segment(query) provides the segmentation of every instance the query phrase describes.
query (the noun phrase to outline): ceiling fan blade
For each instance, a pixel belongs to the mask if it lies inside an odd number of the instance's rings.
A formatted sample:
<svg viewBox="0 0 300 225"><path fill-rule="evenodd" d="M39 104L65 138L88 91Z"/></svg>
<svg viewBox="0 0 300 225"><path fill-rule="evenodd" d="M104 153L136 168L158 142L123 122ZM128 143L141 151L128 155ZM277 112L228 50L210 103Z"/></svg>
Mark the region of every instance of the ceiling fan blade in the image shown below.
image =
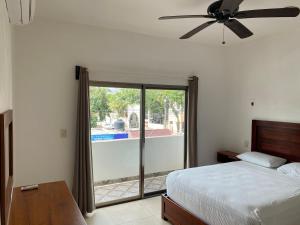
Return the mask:
<svg viewBox="0 0 300 225"><path fill-rule="evenodd" d="M178 19L193 18L214 18L213 16L207 15L179 15L177 16L164 16L159 18L159 20L163 20L174 19Z"/></svg>
<svg viewBox="0 0 300 225"><path fill-rule="evenodd" d="M226 26L238 36L242 39L247 38L253 35L253 33L247 28L237 20L233 19L231 19L227 21L223 24Z"/></svg>
<svg viewBox="0 0 300 225"><path fill-rule="evenodd" d="M259 18L278 17L296 17L299 15L300 11L300 9L296 7L289 7L285 8L269 9L251 10L245 11L241 11L234 15L234 17L239 19L250 18Z"/></svg>
<svg viewBox="0 0 300 225"><path fill-rule="evenodd" d="M238 10L239 5L244 1L242 0L223 0L220 8L220 11L226 14L232 14L237 8Z"/></svg>
<svg viewBox="0 0 300 225"><path fill-rule="evenodd" d="M218 21L209 21L199 26L186 34L179 38L182 39L187 39L191 37L202 30L213 24L217 22Z"/></svg>

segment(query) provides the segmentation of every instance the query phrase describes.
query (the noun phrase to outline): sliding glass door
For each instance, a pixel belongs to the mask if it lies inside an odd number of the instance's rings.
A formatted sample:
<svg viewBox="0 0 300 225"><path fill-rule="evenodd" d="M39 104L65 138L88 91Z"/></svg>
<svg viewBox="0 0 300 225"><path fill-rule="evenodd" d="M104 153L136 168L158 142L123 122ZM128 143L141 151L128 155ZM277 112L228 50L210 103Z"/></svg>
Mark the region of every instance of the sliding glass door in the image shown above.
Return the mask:
<svg viewBox="0 0 300 225"><path fill-rule="evenodd" d="M105 83L101 82L92 82L90 86L91 139L92 143L93 165L95 197L96 205L100 207L113 204L136 199L140 199L147 195L151 195L163 192L166 188L165 183L165 179L168 173L175 170L184 168L186 159L186 87L159 86L136 84Z"/></svg>
<svg viewBox="0 0 300 225"><path fill-rule="evenodd" d="M165 88L157 87L156 89L146 88L145 93L145 134L144 157L144 195L158 193L166 189L166 176L172 171L184 168L185 146L185 90L172 90Z"/></svg>
<svg viewBox="0 0 300 225"><path fill-rule="evenodd" d="M101 206L126 201L140 197L140 118L140 109L141 89L134 88L104 87L90 86L91 134L93 161L94 185L96 205Z"/></svg>

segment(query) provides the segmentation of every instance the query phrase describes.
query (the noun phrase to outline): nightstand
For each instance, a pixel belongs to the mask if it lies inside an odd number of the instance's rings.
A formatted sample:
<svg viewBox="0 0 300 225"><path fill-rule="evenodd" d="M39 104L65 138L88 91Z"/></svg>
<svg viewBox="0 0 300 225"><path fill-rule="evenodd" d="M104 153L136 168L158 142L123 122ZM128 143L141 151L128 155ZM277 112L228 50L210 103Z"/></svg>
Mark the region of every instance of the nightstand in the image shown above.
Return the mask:
<svg viewBox="0 0 300 225"><path fill-rule="evenodd" d="M221 163L225 163L230 162L239 161L239 160L236 156L240 154L235 152L229 151L219 151L217 154L217 161Z"/></svg>

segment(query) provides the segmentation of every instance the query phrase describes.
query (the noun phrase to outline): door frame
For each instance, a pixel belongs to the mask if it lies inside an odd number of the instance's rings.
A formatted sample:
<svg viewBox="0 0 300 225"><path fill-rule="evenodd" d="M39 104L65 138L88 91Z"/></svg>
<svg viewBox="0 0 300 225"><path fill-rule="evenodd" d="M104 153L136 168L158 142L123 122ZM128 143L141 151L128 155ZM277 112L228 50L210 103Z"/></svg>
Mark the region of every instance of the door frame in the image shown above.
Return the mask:
<svg viewBox="0 0 300 225"><path fill-rule="evenodd" d="M93 86L94 87L101 87L124 88L130 88L139 89L140 91L140 140L139 147L140 145L139 154L140 152L139 161L139 195L132 197L114 201L105 204L96 205L97 208L99 208L128 202L142 199L154 196L165 192L166 190L159 191L145 194L144 192L145 162L144 155L145 157L145 104L146 90L180 90L185 91L185 104L184 121L185 119L184 128L184 154L183 158L184 162L184 169L188 168L187 167L187 137L188 103L188 86L172 85L149 84L135 83L118 82L98 81L92 81L92 79L89 83L89 87Z"/></svg>
<svg viewBox="0 0 300 225"><path fill-rule="evenodd" d="M146 96L146 90L180 90L185 91L185 99L184 120L185 120L184 127L184 153L183 157L184 163L184 169L188 168L187 167L187 117L188 111L187 113L188 107L188 86L168 85L147 84L143 84L142 86L144 97ZM145 162L144 158L145 154L145 113L143 110L141 121L143 125L141 126L142 130L141 142L143 142L142 146L141 144L140 154L143 158L141 159L143 175L143 179L140 180L140 186L142 187L141 198L145 198L161 194L165 192L167 190L161 190L154 192L148 193L144 193L144 175ZM143 108L145 108L145 102L142 103L144 103Z"/></svg>

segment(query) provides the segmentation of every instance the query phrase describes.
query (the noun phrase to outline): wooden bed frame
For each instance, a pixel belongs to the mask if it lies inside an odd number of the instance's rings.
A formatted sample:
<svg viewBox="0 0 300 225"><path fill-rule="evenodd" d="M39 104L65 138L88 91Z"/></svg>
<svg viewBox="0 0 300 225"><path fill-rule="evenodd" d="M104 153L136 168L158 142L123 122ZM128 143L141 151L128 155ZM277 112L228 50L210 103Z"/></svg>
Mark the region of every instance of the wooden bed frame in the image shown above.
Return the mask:
<svg viewBox="0 0 300 225"><path fill-rule="evenodd" d="M264 153L285 158L290 162L300 162L300 124L294 123L276 122L270 121L266 121L252 120L252 140L251 151L255 151ZM166 195L162 195L162 214L161 212L162 219L166 220L170 222L174 225L207 225L207 224L184 208L180 206L174 201Z"/></svg>
<svg viewBox="0 0 300 225"><path fill-rule="evenodd" d="M7 225L8 223L11 204L12 199L13 185L13 114L11 110L4 113L0 114L0 205L1 225Z"/></svg>

